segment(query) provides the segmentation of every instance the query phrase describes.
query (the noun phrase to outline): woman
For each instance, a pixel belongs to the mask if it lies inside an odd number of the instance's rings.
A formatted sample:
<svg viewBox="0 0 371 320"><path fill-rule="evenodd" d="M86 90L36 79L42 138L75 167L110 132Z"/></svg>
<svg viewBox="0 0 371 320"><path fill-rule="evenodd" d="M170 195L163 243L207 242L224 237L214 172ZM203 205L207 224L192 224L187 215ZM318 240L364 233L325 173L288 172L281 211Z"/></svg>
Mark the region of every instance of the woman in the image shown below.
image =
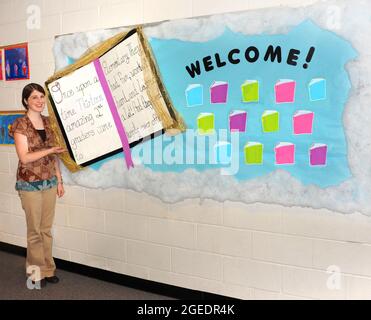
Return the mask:
<svg viewBox="0 0 371 320"><path fill-rule="evenodd" d="M51 228L53 224L56 200L56 195L61 198L64 194L64 189L57 154L67 151L63 148L54 146L54 138L49 119L41 114L45 107L45 92L41 85L32 83L25 86L22 93L22 103L27 111L25 116L15 120L9 133L14 138L16 150L19 160L17 174L16 190L18 190L22 205L26 215L27 231L27 248L26 273L32 279L33 283L38 282L43 288L47 282L56 283L60 280L55 275L55 265L52 254L52 239Z"/></svg>

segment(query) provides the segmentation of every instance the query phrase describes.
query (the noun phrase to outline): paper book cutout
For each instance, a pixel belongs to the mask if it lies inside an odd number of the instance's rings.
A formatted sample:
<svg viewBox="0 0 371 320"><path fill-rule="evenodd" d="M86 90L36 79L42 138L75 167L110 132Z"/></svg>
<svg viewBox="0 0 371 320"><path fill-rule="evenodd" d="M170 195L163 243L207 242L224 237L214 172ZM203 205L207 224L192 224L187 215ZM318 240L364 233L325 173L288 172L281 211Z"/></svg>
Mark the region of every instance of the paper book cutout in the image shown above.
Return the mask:
<svg viewBox="0 0 371 320"><path fill-rule="evenodd" d="M259 82L256 80L247 80L241 85L242 97L242 101L248 103L255 102L259 102Z"/></svg>
<svg viewBox="0 0 371 320"><path fill-rule="evenodd" d="M46 84L50 107L49 112L58 124L61 132L60 140L63 139L70 154L62 159L67 167L75 171L121 152L125 154L125 161L128 168L133 167L130 148L146 139L162 133L168 128L178 126L177 117L170 102L162 89L162 84L155 77L151 68L151 56L145 51L141 50L145 44L140 29L134 29L125 33L120 33L104 42L71 66L49 78ZM154 79L147 82L144 77ZM130 56L130 60L123 59ZM78 65L81 61L82 66Z"/></svg>
<svg viewBox="0 0 371 320"><path fill-rule="evenodd" d="M187 106L189 107L203 105L203 86L200 84L192 84L188 86L185 92L187 102Z"/></svg>
<svg viewBox="0 0 371 320"><path fill-rule="evenodd" d="M231 152L232 148L231 147L231 143L226 141L220 141L214 145L214 153L216 162L222 164L227 164L231 162Z"/></svg>
<svg viewBox="0 0 371 320"><path fill-rule="evenodd" d="M219 81L213 81L215 82L211 85L210 90L211 103L225 103L227 102L228 90L228 84L227 82Z"/></svg>
<svg viewBox="0 0 371 320"><path fill-rule="evenodd" d="M248 142L244 147L245 164L262 164L263 162L263 144L258 142Z"/></svg>
<svg viewBox="0 0 371 320"><path fill-rule="evenodd" d="M295 113L293 117L293 124L294 134L312 134L313 132L313 128L314 112L305 110L300 110L296 112Z"/></svg>
<svg viewBox="0 0 371 320"><path fill-rule="evenodd" d="M309 91L309 96L311 101L315 101L324 100L326 99L326 79L320 78L315 78L311 80L308 87Z"/></svg>
<svg viewBox="0 0 371 320"><path fill-rule="evenodd" d="M295 146L293 143L285 142L280 142L280 143L276 145L274 149L275 153L275 164L279 165L288 164L294 164L295 162Z"/></svg>
<svg viewBox="0 0 371 320"><path fill-rule="evenodd" d="M274 110L268 110L264 112L262 116L262 125L263 131L264 133L275 132L279 130L279 112Z"/></svg>
<svg viewBox="0 0 371 320"><path fill-rule="evenodd" d="M242 110L236 110L229 114L229 125L230 131L246 132L247 115L247 112Z"/></svg>
<svg viewBox="0 0 371 320"><path fill-rule="evenodd" d="M327 150L328 148L326 144L316 143L317 144L313 144L310 149L310 165L315 166L321 166L326 165L327 159Z"/></svg>
<svg viewBox="0 0 371 320"><path fill-rule="evenodd" d="M214 133L215 123L215 118L213 113L200 113L197 119L197 123L198 133L202 135L212 134Z"/></svg>
<svg viewBox="0 0 371 320"><path fill-rule="evenodd" d="M295 99L295 91L296 83L294 80L288 79L280 79L275 85L275 95L276 103L293 103Z"/></svg>

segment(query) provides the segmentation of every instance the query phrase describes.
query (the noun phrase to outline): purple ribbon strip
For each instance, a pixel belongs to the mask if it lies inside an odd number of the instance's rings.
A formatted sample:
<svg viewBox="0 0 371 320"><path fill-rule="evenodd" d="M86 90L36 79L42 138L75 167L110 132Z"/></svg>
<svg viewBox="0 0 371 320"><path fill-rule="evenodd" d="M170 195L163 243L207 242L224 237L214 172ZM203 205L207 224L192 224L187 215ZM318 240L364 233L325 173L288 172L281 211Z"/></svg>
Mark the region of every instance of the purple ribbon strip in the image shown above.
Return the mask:
<svg viewBox="0 0 371 320"><path fill-rule="evenodd" d="M132 160L130 148L127 136L123 125L121 121L120 116L117 110L113 97L106 79L99 59L94 60L94 65L100 82L112 114L116 128L118 132L121 142L125 156L126 163L128 170L131 167L135 167Z"/></svg>

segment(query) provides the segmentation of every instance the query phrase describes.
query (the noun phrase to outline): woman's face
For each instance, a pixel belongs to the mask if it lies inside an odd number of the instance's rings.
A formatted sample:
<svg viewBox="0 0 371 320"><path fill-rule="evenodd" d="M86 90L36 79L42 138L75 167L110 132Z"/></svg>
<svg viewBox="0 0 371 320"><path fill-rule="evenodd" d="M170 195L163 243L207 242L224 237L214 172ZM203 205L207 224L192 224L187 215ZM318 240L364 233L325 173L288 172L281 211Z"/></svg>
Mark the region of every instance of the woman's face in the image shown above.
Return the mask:
<svg viewBox="0 0 371 320"><path fill-rule="evenodd" d="M44 110L45 104L45 98L44 94L36 90L34 90L26 101L29 109L36 112L40 112L40 113Z"/></svg>

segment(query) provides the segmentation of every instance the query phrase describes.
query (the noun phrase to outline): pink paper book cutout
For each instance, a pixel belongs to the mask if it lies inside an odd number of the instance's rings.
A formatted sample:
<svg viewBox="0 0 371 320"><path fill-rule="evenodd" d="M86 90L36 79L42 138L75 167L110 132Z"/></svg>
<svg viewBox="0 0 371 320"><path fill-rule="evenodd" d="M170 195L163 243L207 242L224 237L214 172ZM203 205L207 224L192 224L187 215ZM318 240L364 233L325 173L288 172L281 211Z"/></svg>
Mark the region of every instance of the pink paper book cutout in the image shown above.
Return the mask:
<svg viewBox="0 0 371 320"><path fill-rule="evenodd" d="M312 111L300 110L294 114L293 118L293 122L294 134L312 134L313 130L313 124L314 114Z"/></svg>
<svg viewBox="0 0 371 320"><path fill-rule="evenodd" d="M229 123L230 131L246 132L247 113L246 111L236 110L229 115Z"/></svg>
<svg viewBox="0 0 371 320"><path fill-rule="evenodd" d="M275 85L275 93L276 103L293 103L295 99L295 91L296 83L294 80L286 79L280 79Z"/></svg>
<svg viewBox="0 0 371 320"><path fill-rule="evenodd" d="M213 81L215 82L211 85L210 90L211 103L225 103L227 102L228 90L228 84L227 82L219 81Z"/></svg>
<svg viewBox="0 0 371 320"><path fill-rule="evenodd" d="M281 142L274 148L275 154L275 162L277 165L288 164L294 164L295 162L295 145L292 143L285 142Z"/></svg>
<svg viewBox="0 0 371 320"><path fill-rule="evenodd" d="M328 149L326 144L322 144L318 143L317 144L313 144L311 148L310 149L310 165L315 166L322 165L326 165L327 159L327 149Z"/></svg>

